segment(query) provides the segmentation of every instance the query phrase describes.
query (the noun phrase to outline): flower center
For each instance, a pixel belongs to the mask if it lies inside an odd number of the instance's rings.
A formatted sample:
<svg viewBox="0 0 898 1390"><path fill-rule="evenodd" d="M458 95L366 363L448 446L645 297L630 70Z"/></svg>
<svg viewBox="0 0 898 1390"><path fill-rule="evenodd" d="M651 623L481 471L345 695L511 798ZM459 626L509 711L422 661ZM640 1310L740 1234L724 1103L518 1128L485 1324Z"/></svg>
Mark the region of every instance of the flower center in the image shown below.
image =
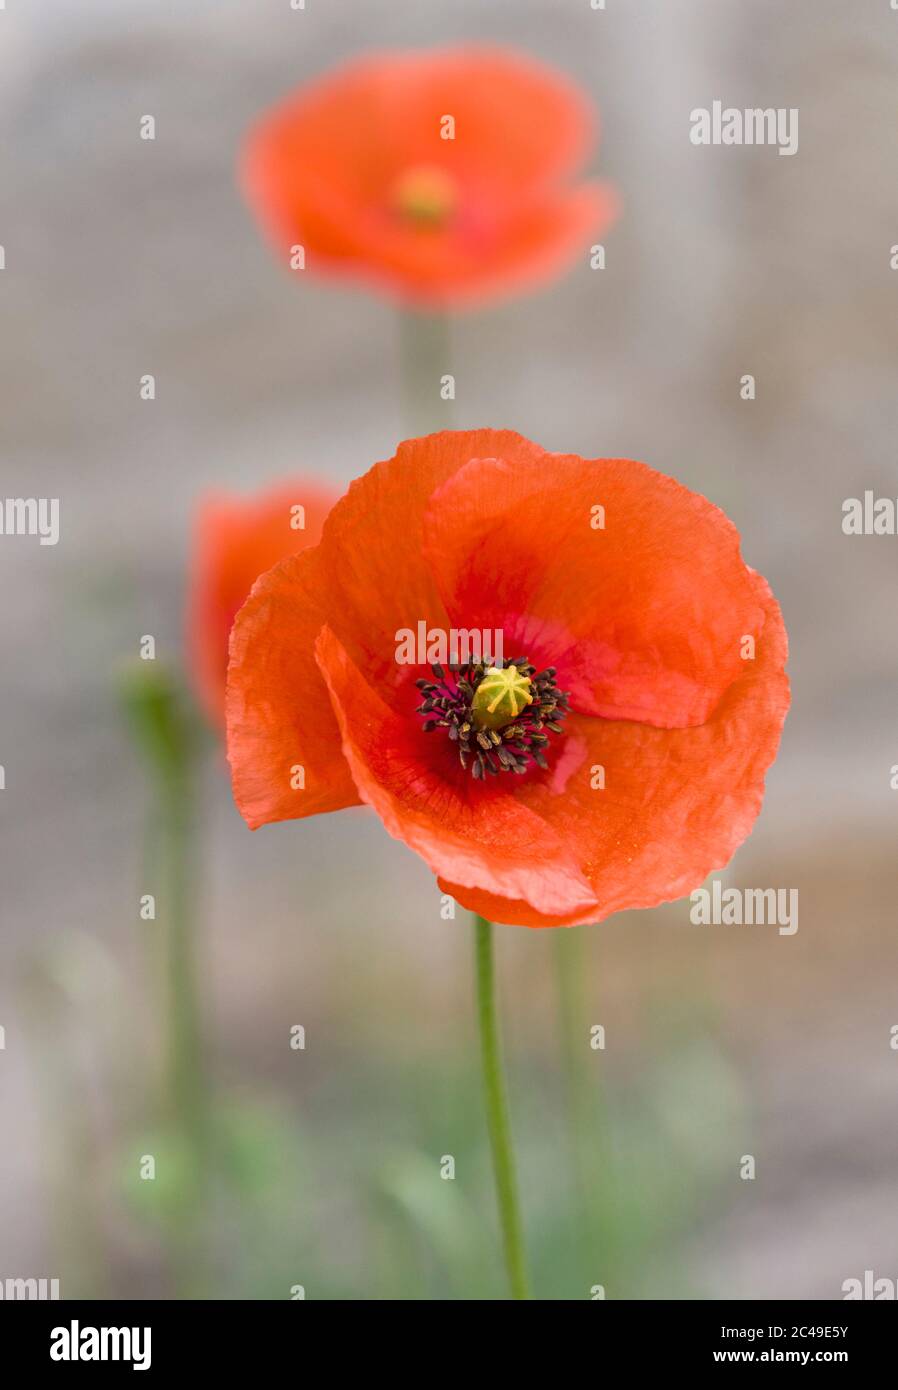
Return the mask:
<svg viewBox="0 0 898 1390"><path fill-rule="evenodd" d="M476 687L471 706L474 723L478 728L499 729L513 721L527 705L532 704L534 698L530 679L512 664L505 668L489 667Z"/></svg>
<svg viewBox="0 0 898 1390"><path fill-rule="evenodd" d="M440 167L432 165L412 166L402 173L395 183L392 192L392 203L397 212L405 219L419 225L437 227L446 223L454 211L457 203L457 187L454 179Z"/></svg>
<svg viewBox="0 0 898 1390"><path fill-rule="evenodd" d="M416 684L424 699L416 711L424 716L423 731L428 734L441 727L457 747L460 763L476 780L503 772L525 773L531 765L547 768L544 750L551 734L563 733L562 721L568 712L568 694L557 689L554 666L537 673L525 656L500 669L487 660L476 663L450 664L447 671L437 663L430 668L436 680L419 679Z"/></svg>

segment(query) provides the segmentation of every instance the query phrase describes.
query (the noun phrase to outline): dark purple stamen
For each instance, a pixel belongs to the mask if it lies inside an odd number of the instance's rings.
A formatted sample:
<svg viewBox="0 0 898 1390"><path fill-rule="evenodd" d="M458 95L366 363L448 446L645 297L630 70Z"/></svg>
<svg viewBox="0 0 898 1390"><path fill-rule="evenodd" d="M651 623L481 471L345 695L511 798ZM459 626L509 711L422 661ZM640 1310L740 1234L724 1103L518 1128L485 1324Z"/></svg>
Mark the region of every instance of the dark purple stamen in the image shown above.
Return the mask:
<svg viewBox="0 0 898 1390"><path fill-rule="evenodd" d="M562 721L569 711L569 694L558 690L555 679L557 669L549 667L538 673L525 656L508 663L531 681L533 703L502 728L492 729L478 727L472 708L474 695L480 682L493 664L489 658L477 663L449 664L448 672L438 663L430 667L436 680L418 679L416 685L424 698L416 712L424 716L422 728L425 734L444 727L450 741L456 744L460 763L476 780L505 771L523 775L534 764L544 769L548 766L544 752L550 735L563 733Z"/></svg>

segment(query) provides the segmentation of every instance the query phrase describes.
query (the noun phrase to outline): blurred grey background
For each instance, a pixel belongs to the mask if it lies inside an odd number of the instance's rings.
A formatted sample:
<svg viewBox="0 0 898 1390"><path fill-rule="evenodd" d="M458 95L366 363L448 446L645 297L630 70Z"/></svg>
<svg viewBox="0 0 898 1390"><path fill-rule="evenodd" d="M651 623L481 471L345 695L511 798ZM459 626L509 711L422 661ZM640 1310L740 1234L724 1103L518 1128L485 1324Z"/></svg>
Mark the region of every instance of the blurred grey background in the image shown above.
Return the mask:
<svg viewBox="0 0 898 1390"><path fill-rule="evenodd" d="M746 559L772 582L790 629L794 702L760 822L728 872L731 882L800 889L800 931L791 939L764 928L690 927L687 902L585 929L586 1007L610 1037L598 1060L610 1123L645 1078L663 1124L645 1144L655 1166L688 1168L701 1194L639 1259L628 1289L671 1296L831 1298L866 1268L898 1278L898 1055L888 1043L898 1012L895 825L896 538L842 536L841 502L868 489L896 498L898 279L888 260L898 237L898 16L885 0L849 5L833 0L609 0L603 12L583 0L311 0L298 12L284 0L9 0L0 15L0 245L2 495L59 496L62 540L54 549L24 537L0 540L1 761L0 930L0 1274L58 1274L73 1294L91 1257L134 1293L155 1294L152 1264L110 1177L128 1103L136 1107L155 1032L136 907L148 793L115 704L116 670L152 632L162 655L179 660L190 522L196 496L210 486L247 490L307 470L345 485L401 438L397 319L390 303L279 270L234 189L234 150L253 115L291 87L358 51L471 39L504 42L564 68L595 97L604 129L593 168L618 186L624 204L599 273L584 261L554 288L453 322L458 426L511 426L553 450L639 457L719 502L739 525ZM445 923L427 870L363 811L248 834L232 806L223 767L213 758L204 786L202 974L217 1078L330 1144L335 1163L283 1222L321 1226L341 1296L373 1296L358 1204L358 1172L380 1162L385 1135L421 1142L400 1069L413 1059L433 1077L472 1042L467 923ZM537 1098L552 1089L556 1036L551 934L502 929L500 951L524 1187L534 1223L559 1172L562 1138L544 1133ZM783 159L771 148L696 148L689 142L689 112L720 98L726 105L799 107L799 153ZM90 1131L82 1151L60 1135L65 1104ZM659 1190L656 1170L636 1167L635 1213ZM298 1064L284 1041L291 1023L304 1022L312 1042ZM375 1079L363 1105L350 1086L363 1058ZM454 1151L451 1123L441 1132L436 1079L435 1153ZM139 377L156 374L156 402L139 400ZM738 1179L741 1154L756 1155L756 1181ZM137 138L144 113L156 116L156 142ZM757 400L740 400L742 374L757 377ZM34 969L63 980L45 998ZM79 1236L71 1207L83 1201L88 1231Z"/></svg>

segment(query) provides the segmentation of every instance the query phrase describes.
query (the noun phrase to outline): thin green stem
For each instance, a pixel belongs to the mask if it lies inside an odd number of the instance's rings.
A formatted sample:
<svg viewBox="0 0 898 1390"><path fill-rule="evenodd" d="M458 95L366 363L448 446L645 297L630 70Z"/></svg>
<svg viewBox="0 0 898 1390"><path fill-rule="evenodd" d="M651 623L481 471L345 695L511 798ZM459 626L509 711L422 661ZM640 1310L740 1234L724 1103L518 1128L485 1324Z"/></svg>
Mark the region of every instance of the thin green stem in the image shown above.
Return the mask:
<svg viewBox="0 0 898 1390"><path fill-rule="evenodd" d="M621 1260L623 1232L620 1225L619 1174L607 1118L603 1066L604 1050L590 1046L591 1027L597 1022L595 1015L596 996L590 985L590 965L599 944L586 927L559 930L553 933L556 968L562 1069L567 1108L574 1195L572 1218L573 1238L580 1257L580 1276L585 1287L604 1280Z"/></svg>
<svg viewBox="0 0 898 1390"><path fill-rule="evenodd" d="M195 1156L205 1133L205 1084L194 928L194 882L195 824L192 767L184 766L177 774L160 780L164 845L163 853L165 893L164 918L167 929L166 980L168 1037L167 1052L168 1090L174 1121Z"/></svg>
<svg viewBox="0 0 898 1390"><path fill-rule="evenodd" d="M557 930L552 934L556 968L561 1055L565 1089L575 1122L574 1132L584 1111L583 1069L581 1065L581 1050L586 1041L584 1004L582 939L576 934L577 928Z"/></svg>
<svg viewBox="0 0 898 1390"><path fill-rule="evenodd" d="M486 919L475 914L475 954L478 1014L483 1081L504 1254L512 1296L516 1299L529 1299L529 1293L523 1235L497 1008L492 927Z"/></svg>
<svg viewBox="0 0 898 1390"><path fill-rule="evenodd" d="M178 679L161 664L130 671L122 683L122 697L136 743L144 757L154 792L155 854L146 858L154 888L160 937L162 1008L164 1035L163 1089L166 1120L183 1156L178 1221L171 1233L172 1258L181 1297L195 1296L203 1277L202 1223L204 1190L207 1179L210 1102L203 1056L203 1035L195 940L196 834L196 781L202 745L201 733Z"/></svg>
<svg viewBox="0 0 898 1390"><path fill-rule="evenodd" d="M594 1257L594 1215L591 1187L592 1139L594 1123L593 1094L586 1064L588 1032L584 991L585 971L584 938L580 928L558 929L552 934L556 969L561 1057L564 1092L569 1116L568 1135L575 1193L573 1220L574 1237L580 1249L584 1273Z"/></svg>
<svg viewBox="0 0 898 1390"><path fill-rule="evenodd" d="M453 399L444 399L442 379L451 374L451 349L448 317L444 315L407 310L400 314L400 363L402 382L403 416L406 428L413 437L452 427Z"/></svg>
<svg viewBox="0 0 898 1390"><path fill-rule="evenodd" d="M177 1227L171 1232L171 1250L178 1297L201 1297L207 1272L204 1232L205 1190L208 1176L209 1100L203 1045L203 1032L198 979L195 907L196 799L194 783L197 769L189 738L185 738L180 764L159 776L158 795L162 826L160 886L163 894L159 916L164 933L165 1093L170 1122L184 1154L182 1205Z"/></svg>

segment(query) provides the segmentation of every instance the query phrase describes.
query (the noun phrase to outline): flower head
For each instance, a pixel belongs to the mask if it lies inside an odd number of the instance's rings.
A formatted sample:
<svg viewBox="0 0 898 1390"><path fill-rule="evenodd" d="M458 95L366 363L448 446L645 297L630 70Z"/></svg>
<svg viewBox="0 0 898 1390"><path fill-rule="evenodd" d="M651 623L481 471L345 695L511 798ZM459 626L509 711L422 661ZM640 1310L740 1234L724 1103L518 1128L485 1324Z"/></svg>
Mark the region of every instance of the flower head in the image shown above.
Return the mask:
<svg viewBox="0 0 898 1390"><path fill-rule="evenodd" d="M567 77L533 60L501 48L469 47L420 52L389 52L359 58L295 92L261 117L247 138L240 171L247 199L287 265L293 246L303 246L306 269L362 278L413 306L443 309L475 304L545 281L564 268L614 216L617 201L609 187L572 181L588 152L595 118L587 99Z"/></svg>
<svg viewBox="0 0 898 1390"><path fill-rule="evenodd" d="M187 612L187 646L193 681L202 704L212 722L223 727L229 632L234 618L259 575L287 556L318 543L324 519L337 496L319 484L299 480L279 484L262 493L249 497L214 493L202 499L195 518Z"/></svg>
<svg viewBox="0 0 898 1390"><path fill-rule="evenodd" d="M392 834L417 850L458 902L495 921L539 926L575 924L682 896L728 860L754 824L788 705L785 629L767 582L742 562L736 528L713 504L639 462L551 454L510 431L441 433L403 443L392 460L376 464L331 511L319 544L262 576L233 626L228 684L228 746L236 802L251 827L367 802ZM423 633L427 648L408 661L408 631ZM496 633L512 660L494 661ZM445 660L432 635L446 634Z"/></svg>

